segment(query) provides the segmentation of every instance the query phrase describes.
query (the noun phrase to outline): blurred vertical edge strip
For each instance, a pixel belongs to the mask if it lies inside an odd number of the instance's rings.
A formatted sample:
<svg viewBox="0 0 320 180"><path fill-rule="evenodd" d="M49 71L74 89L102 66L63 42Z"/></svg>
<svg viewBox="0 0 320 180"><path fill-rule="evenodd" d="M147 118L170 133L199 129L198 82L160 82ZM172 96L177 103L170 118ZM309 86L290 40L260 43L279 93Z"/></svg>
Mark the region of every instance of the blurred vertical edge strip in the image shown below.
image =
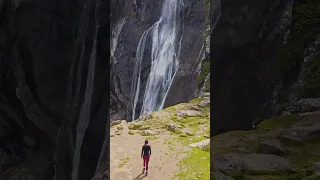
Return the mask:
<svg viewBox="0 0 320 180"><path fill-rule="evenodd" d="M215 116L212 117L213 112L218 112L218 110L213 108L218 108L218 106L213 105L215 100L213 94L216 93L213 86L212 85L214 73L213 74L214 68L214 56L216 56L212 53L213 51L211 47L213 47L213 42L212 37L213 39L213 33L215 29L215 28L219 22L220 18L222 14L222 1L224 0L210 0L210 93L210 120L210 147L210 178L211 180L215 179L213 175L213 171L214 171L212 155L214 150L214 148L212 145L212 137L217 133L212 131L216 128L213 127L214 123L215 125L213 117L217 117Z"/></svg>
<svg viewBox="0 0 320 180"><path fill-rule="evenodd" d="M98 21L99 28L98 32L97 56L98 60L96 66L97 73L103 74L103 77L96 77L96 81L99 83L103 83L103 89L96 89L96 91L101 91L101 96L99 105L96 116L102 116L100 118L105 118L106 124L100 125L100 128L105 127L105 134L101 134L101 136L104 140L101 150L98 162L97 163L96 171L95 175L91 180L106 180L110 179L110 119L109 112L110 96L110 63L109 65L110 54L110 4L109 0L100 0L101 4L98 14L99 18ZM98 136L100 133L97 132ZM99 127L99 125L96 126Z"/></svg>

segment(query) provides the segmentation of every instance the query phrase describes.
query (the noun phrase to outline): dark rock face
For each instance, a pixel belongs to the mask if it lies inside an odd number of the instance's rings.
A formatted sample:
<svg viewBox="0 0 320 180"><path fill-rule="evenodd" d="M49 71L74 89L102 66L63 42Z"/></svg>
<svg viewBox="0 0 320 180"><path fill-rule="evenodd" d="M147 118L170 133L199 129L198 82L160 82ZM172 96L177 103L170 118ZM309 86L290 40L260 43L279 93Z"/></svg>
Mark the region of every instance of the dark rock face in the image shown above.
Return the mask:
<svg viewBox="0 0 320 180"><path fill-rule="evenodd" d="M210 53L212 60L211 81L212 93L212 119L211 128L212 135L219 134L228 131L239 129L250 129L255 118L266 116L269 112L270 108L270 100L273 93L275 85L281 80L283 73L277 60L277 50L282 44L282 38L288 26L291 22L292 1L286 0L282 1L274 0L265 0L258 3L248 0L244 1L224 0L222 3L222 12L220 20L211 34L211 49Z"/></svg>
<svg viewBox="0 0 320 180"><path fill-rule="evenodd" d="M133 1L117 1L115 0L111 2L111 27L112 31L111 50L111 88L110 92L111 98L111 119L124 119L131 120L133 103L133 96L131 92L131 88L136 60L137 48L138 44L143 33L153 25L160 18L162 8L163 0L141 1L136 1L136 5ZM205 28L205 20L204 15L205 1L188 0L181 3L180 19L183 23L183 31L179 33L182 36L181 45L179 69L174 79L165 102L165 107L190 100L197 87L196 78L198 75L198 67L201 62L204 51L202 48L205 39L203 35ZM142 63L141 86L141 92L144 90L150 69L151 64L147 57ZM152 42L147 41L145 49L145 55L150 54ZM142 100L144 94L140 93L140 97L137 106L136 112L140 112Z"/></svg>
<svg viewBox="0 0 320 180"><path fill-rule="evenodd" d="M107 119L109 102L109 70L109 25L107 21L109 1L102 1L100 6L96 6L95 1L50 1L46 0L42 1L30 0L32 1L15 1L16 5L9 1L0 1L0 105L0 147L10 156L18 156L20 161L12 166L22 163L21 168L33 164L36 170L38 165L43 171L40 179L52 179L54 166L56 171L56 179L63 180L71 178L77 131L77 124L85 96L89 63L93 60L90 56L93 50L97 22L100 26L97 37L94 80L90 115L88 127L85 132L80 152L81 156L79 164L79 179L89 179L93 176L97 166L107 159L108 147L102 148L106 138L108 127ZM31 144L23 141L24 135L29 137L35 142ZM87 14L83 14L85 2L89 4ZM84 28L79 24L82 13L84 18ZM9 173L4 172L4 177L0 175L0 179L7 179ZM41 163L35 163L37 157L42 157ZM30 152L31 155L26 156L26 151ZM100 153L103 148L107 152ZM30 169L29 175L34 171ZM97 10L101 14L95 14Z"/></svg>

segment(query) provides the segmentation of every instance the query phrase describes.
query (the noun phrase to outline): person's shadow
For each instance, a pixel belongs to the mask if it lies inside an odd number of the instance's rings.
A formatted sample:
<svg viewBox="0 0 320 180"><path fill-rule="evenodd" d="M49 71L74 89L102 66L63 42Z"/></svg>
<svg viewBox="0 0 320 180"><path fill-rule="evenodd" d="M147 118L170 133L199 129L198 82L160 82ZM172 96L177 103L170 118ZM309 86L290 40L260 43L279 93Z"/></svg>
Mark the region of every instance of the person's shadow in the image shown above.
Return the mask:
<svg viewBox="0 0 320 180"><path fill-rule="evenodd" d="M146 176L144 174L140 174L135 178L132 180L141 180L145 178Z"/></svg>

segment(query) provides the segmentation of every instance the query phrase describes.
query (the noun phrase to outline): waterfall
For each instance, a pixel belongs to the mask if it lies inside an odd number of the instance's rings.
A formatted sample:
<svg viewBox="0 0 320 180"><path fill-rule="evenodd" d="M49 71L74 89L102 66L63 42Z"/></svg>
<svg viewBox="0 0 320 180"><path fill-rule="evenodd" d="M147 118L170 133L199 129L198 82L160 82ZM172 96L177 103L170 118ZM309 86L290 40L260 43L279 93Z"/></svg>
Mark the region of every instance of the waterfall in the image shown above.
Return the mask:
<svg viewBox="0 0 320 180"><path fill-rule="evenodd" d="M179 19L180 7L180 0L165 0L163 5L160 19L146 31L143 34L139 42L137 49L136 63L134 72L133 83L131 89L133 102L132 113L132 120L134 120L136 115L136 107L139 99L141 79L141 64L143 59L146 58L151 61L151 66L146 85L146 87L143 93L142 108L139 115L155 111L162 109L168 92L174 77L179 67L179 56L180 42L179 31L181 27ZM148 57L144 57L145 50L145 46L148 40L151 41L151 53Z"/></svg>
<svg viewBox="0 0 320 180"><path fill-rule="evenodd" d="M93 44L91 51L88 69L84 101L82 105L79 117L76 128L76 139L74 153L73 157L73 161L72 180L78 180L78 169L80 161L80 154L84 136L87 128L90 122L91 103L94 84L95 67L96 57L97 36L99 25L98 27L98 22L97 22L96 22L95 31L94 39ZM95 9L96 20L97 21L97 11L101 3L100 0L96 0ZM86 5L85 11L89 11L88 5Z"/></svg>

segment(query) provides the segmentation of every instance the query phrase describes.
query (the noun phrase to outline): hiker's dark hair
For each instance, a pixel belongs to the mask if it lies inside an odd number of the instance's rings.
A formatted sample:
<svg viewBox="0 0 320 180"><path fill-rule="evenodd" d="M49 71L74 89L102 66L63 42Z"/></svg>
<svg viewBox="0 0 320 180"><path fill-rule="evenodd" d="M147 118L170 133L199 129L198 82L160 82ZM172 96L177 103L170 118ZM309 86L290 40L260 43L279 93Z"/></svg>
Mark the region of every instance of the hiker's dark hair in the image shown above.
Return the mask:
<svg viewBox="0 0 320 180"><path fill-rule="evenodd" d="M145 140L145 144L148 144L148 140Z"/></svg>

